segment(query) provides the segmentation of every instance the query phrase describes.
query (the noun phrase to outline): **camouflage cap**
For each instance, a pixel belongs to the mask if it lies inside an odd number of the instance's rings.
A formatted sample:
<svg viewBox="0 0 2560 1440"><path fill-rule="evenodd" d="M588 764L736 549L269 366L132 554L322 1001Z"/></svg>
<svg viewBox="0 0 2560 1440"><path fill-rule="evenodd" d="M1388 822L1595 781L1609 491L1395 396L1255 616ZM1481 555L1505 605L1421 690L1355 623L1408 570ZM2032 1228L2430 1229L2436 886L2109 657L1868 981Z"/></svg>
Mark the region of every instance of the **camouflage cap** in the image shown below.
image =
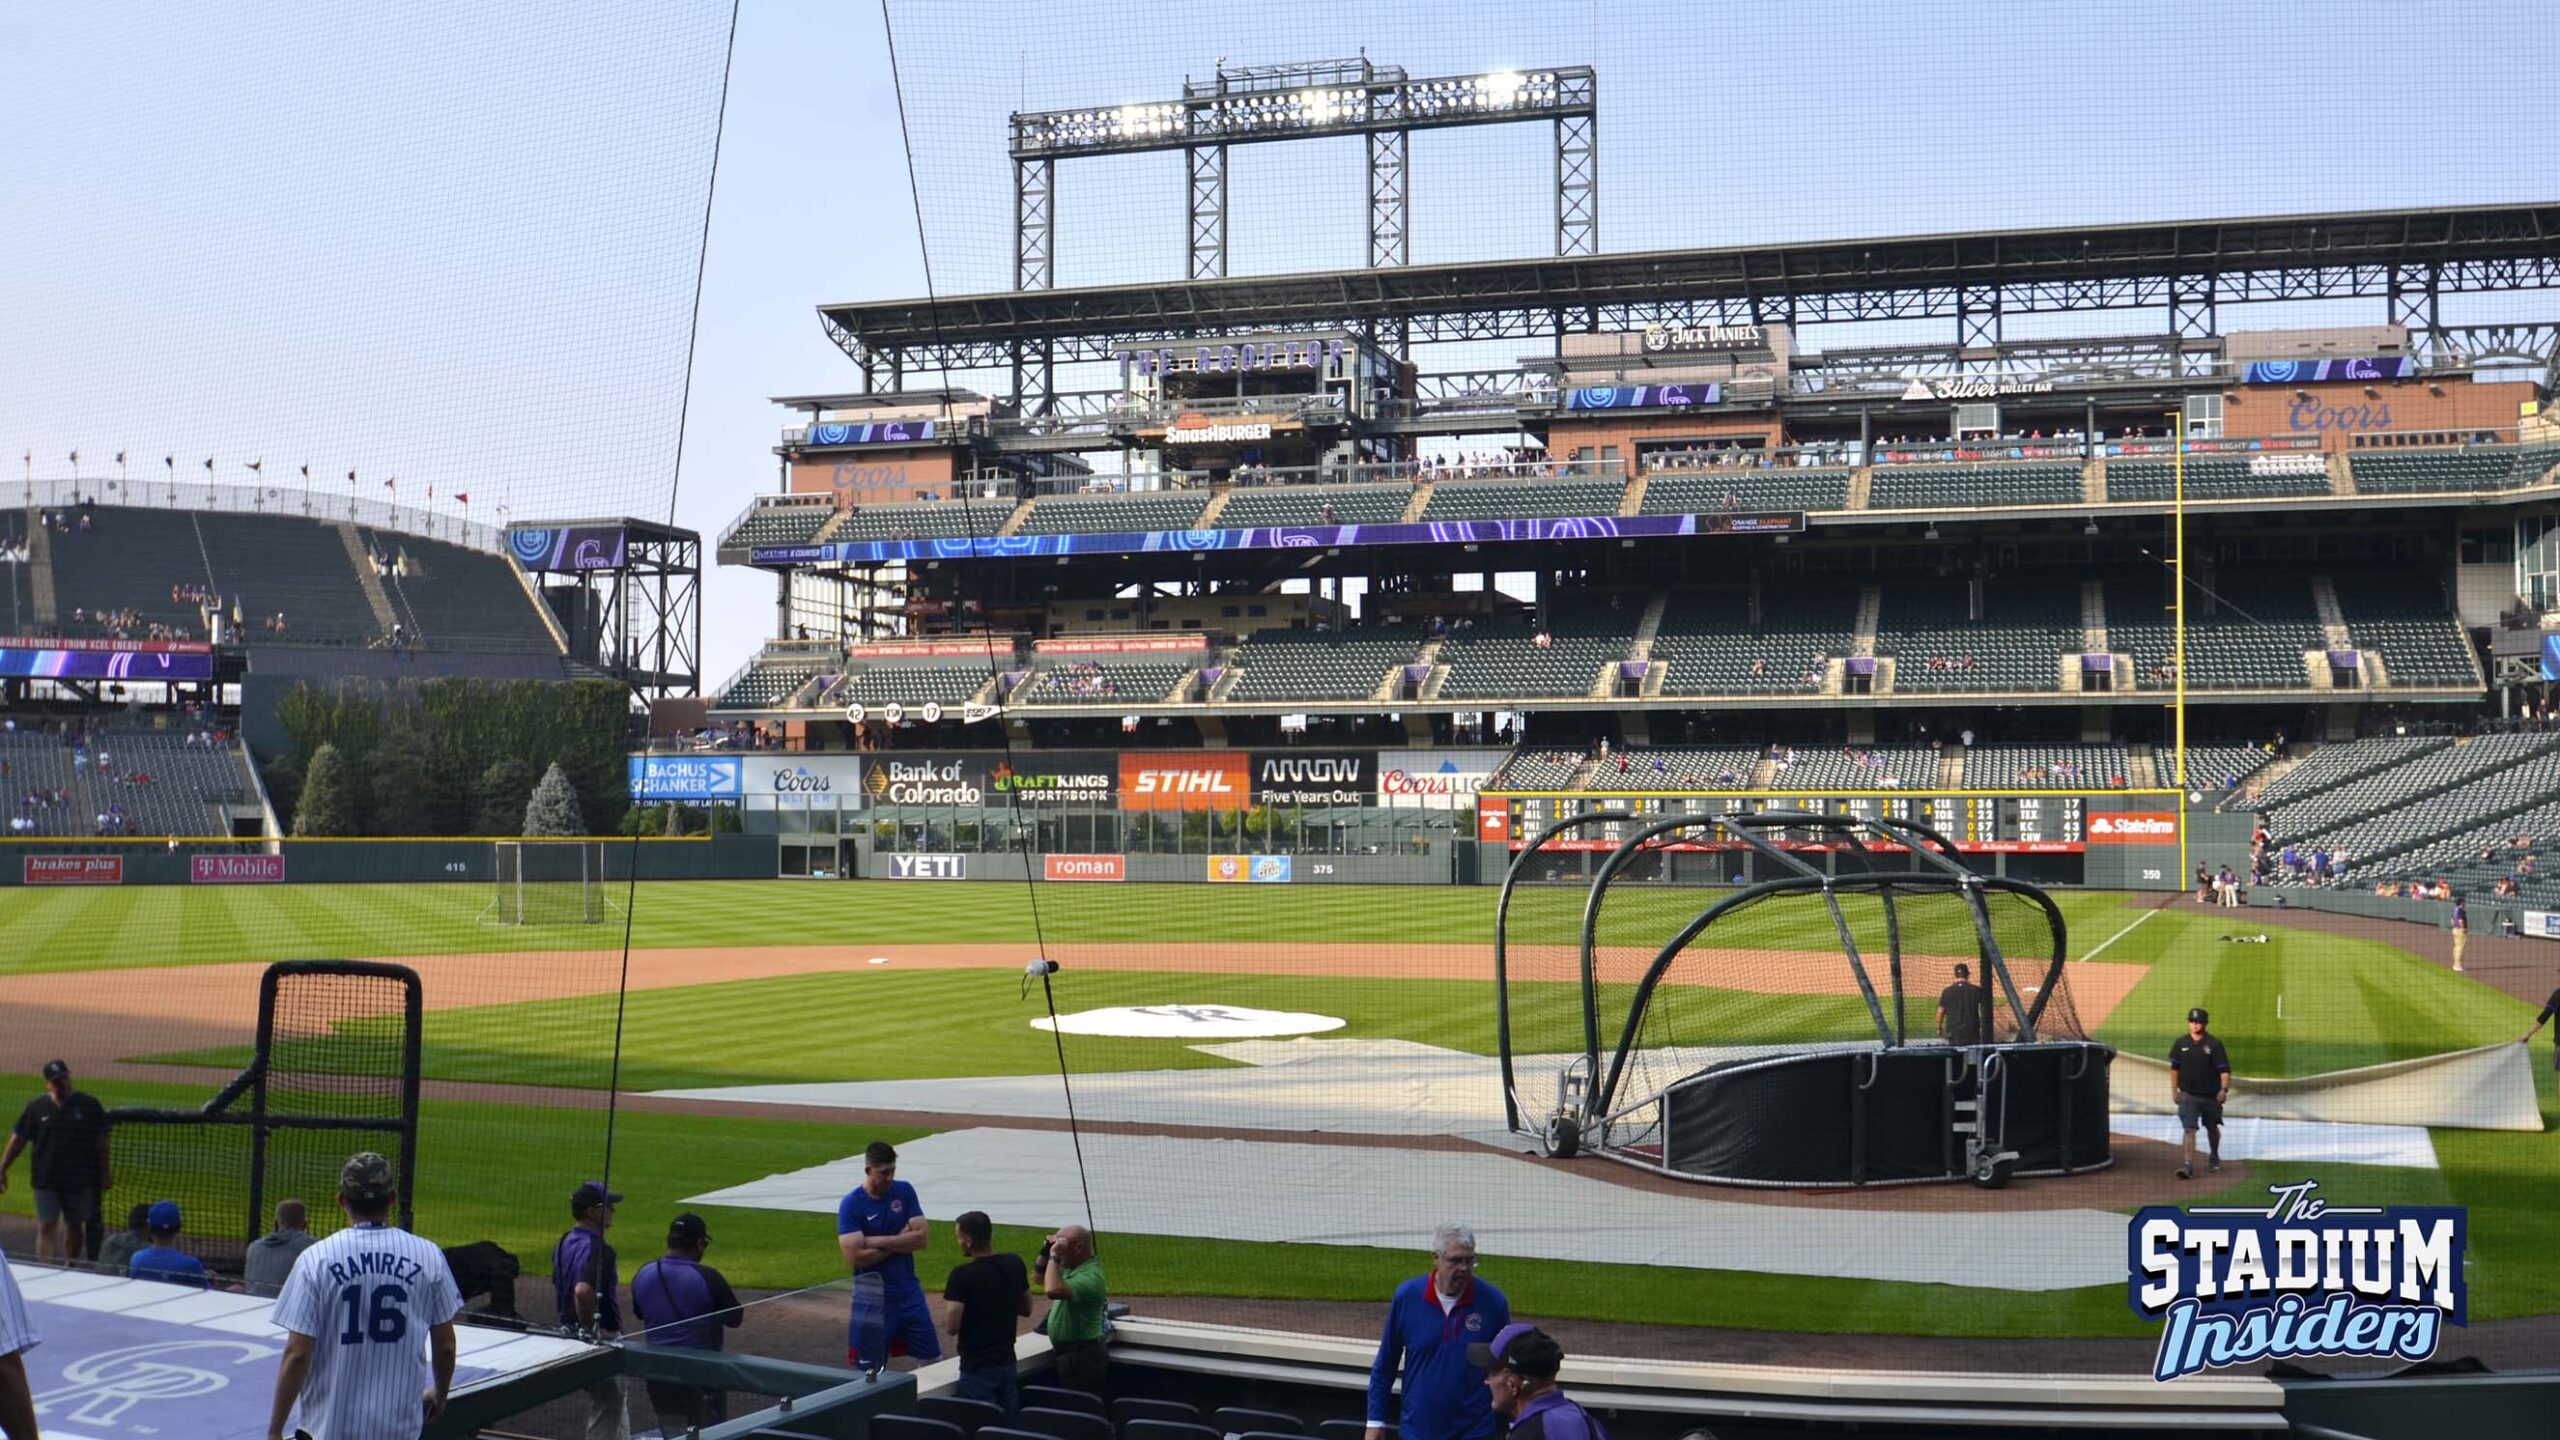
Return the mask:
<svg viewBox="0 0 2560 1440"><path fill-rule="evenodd" d="M341 1196L353 1203L378 1203L391 1197L396 1191L396 1180L390 1162L378 1152L364 1151L352 1155L343 1165L339 1187Z"/></svg>

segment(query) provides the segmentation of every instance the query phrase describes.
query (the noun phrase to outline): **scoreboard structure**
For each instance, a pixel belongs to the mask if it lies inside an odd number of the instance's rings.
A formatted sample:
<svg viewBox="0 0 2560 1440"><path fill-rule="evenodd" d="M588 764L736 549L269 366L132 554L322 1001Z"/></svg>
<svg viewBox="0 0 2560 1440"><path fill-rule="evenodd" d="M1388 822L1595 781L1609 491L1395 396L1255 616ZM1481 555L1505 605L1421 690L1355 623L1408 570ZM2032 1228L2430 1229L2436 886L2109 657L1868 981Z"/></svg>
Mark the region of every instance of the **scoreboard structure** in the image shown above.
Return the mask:
<svg viewBox="0 0 2560 1440"><path fill-rule="evenodd" d="M1688 812L1702 816L1796 810L1814 814L1917 822L1945 835L1979 871L2042 883L2177 890L2184 881L2179 848L2189 819L2181 794L2170 790L2048 791L1941 791L1789 792L1679 791L1482 793L1478 799L1477 840L1516 852L1556 821L1599 810L1625 812L1630 820L1593 824L1550 842L1544 849L1557 855L1606 854L1647 824ZM1669 854L1729 854L1734 865L1686 872L1729 883L1748 858L1748 846L1702 833L1658 847ZM1785 830L1768 837L1789 848L1815 852L1840 848L1814 831Z"/></svg>

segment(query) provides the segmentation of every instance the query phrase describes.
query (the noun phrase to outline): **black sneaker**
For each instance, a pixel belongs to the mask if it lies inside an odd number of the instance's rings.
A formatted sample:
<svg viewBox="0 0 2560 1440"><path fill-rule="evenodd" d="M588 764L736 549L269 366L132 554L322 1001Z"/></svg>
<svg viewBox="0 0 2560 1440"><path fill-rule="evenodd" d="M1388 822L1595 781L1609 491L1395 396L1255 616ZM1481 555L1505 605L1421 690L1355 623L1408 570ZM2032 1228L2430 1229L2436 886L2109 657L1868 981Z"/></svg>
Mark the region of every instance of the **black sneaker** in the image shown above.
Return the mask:
<svg viewBox="0 0 2560 1440"><path fill-rule="evenodd" d="M2177 1172L2177 1177L2183 1181L2192 1179L2192 1166L2181 1166Z"/></svg>
<svg viewBox="0 0 2560 1440"><path fill-rule="evenodd" d="M2212 1173L2219 1173L2222 1167L2219 1158L2214 1158L2210 1160L2208 1169Z"/></svg>

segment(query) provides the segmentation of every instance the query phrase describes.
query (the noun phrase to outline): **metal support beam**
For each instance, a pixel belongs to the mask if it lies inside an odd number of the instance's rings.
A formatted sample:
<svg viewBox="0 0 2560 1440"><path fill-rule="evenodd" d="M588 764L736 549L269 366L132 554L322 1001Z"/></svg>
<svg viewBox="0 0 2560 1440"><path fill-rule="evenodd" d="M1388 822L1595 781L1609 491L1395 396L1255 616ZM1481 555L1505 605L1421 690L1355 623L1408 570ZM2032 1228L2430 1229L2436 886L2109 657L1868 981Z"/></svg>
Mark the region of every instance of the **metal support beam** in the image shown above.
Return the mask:
<svg viewBox="0 0 2560 1440"><path fill-rule="evenodd" d="M1055 163L1051 158L1015 161L1016 198L1015 219L1016 256L1014 282L1016 290L1044 290L1054 285L1053 238Z"/></svg>
<svg viewBox="0 0 2560 1440"><path fill-rule="evenodd" d="M1187 168L1187 229L1188 277L1193 280L1224 278L1227 273L1227 169L1228 147L1224 145L1190 147L1185 151Z"/></svg>
<svg viewBox="0 0 2560 1440"><path fill-rule="evenodd" d="M1409 195L1409 130L1373 132L1368 136L1368 267L1405 266L1409 261L1408 231Z"/></svg>
<svg viewBox="0 0 2560 1440"><path fill-rule="evenodd" d="M1596 255L1599 251L1598 233L1596 113L1587 112L1559 117L1554 123L1556 203L1555 255ZM1588 82L1596 93L1596 82Z"/></svg>
<svg viewBox="0 0 2560 1440"><path fill-rule="evenodd" d="M2003 299L2000 287L1993 285L1965 285L1959 287L1957 297L1957 344L1960 351L1996 349L2003 341ZM1987 367L1993 362L1986 356L1981 363Z"/></svg>
<svg viewBox="0 0 2560 1440"><path fill-rule="evenodd" d="M2181 371L2188 374L2210 373L2215 349L2208 343L2218 338L2218 313L2219 277L2213 272L2171 275L2168 285L2170 331L2179 341Z"/></svg>

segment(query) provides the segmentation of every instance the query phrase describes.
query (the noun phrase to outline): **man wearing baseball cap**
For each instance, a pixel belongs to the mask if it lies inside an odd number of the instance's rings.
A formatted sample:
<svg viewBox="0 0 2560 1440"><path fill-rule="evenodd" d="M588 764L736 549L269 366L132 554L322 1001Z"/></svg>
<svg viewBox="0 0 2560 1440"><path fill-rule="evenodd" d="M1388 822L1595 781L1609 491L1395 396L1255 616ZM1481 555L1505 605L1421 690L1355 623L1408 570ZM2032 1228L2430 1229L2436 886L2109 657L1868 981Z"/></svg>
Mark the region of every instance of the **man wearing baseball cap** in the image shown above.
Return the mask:
<svg viewBox="0 0 2560 1440"><path fill-rule="evenodd" d="M444 1254L434 1243L394 1225L399 1199L398 1176L386 1156L361 1150L343 1162L336 1193L347 1224L303 1249L294 1259L269 1318L287 1335L272 1391L267 1437L307 1436L330 1440L358 1437L409 1440L445 1410L459 1350L454 1321L462 1306L461 1293Z"/></svg>
<svg viewBox="0 0 2560 1440"><path fill-rule="evenodd" d="M66 1264L85 1255L93 1260L105 1235L100 1220L101 1195L112 1187L108 1115L99 1100L74 1088L66 1061L56 1058L41 1067L46 1090L26 1103L0 1150L0 1195L8 1190L8 1173L23 1149L32 1148L31 1170L37 1230L33 1256L40 1262L49 1254Z"/></svg>
<svg viewBox="0 0 2560 1440"><path fill-rule="evenodd" d="M1567 1398L1556 1383L1564 1354L1558 1342L1532 1325L1518 1322L1505 1327L1489 1342L1469 1346L1469 1362L1483 1369L1493 1411L1507 1418L1509 1440L1606 1440L1605 1430L1583 1407Z"/></svg>
<svg viewBox="0 0 2560 1440"><path fill-rule="evenodd" d="M720 1272L701 1263L711 1239L701 1216L688 1212L677 1215L669 1226L666 1254L637 1270L632 1287L632 1311L642 1327L634 1337L645 1345L715 1351L723 1349L723 1330L740 1326L744 1314L730 1284ZM651 1380L645 1384L663 1434L721 1423L728 1418L725 1391Z"/></svg>
<svg viewBox="0 0 2560 1440"><path fill-rule="evenodd" d="M1953 968L1953 981L1940 995L1936 1019L1936 1030L1951 1046L1968 1047L1982 1044L1987 1032L1988 992L1971 980L1969 965L1959 962Z"/></svg>
<svg viewBox="0 0 2560 1440"><path fill-rule="evenodd" d="M574 1225L555 1243L551 1273L561 1330L591 1340L614 1340L622 1329L620 1308L616 1296L618 1282L617 1256L604 1235L614 1219L614 1209L624 1198L595 1180L578 1185L569 1200ZM621 1440L629 1434L626 1408L618 1381L608 1377L588 1387L587 1440Z"/></svg>
<svg viewBox="0 0 2560 1440"><path fill-rule="evenodd" d="M152 1204L145 1220L151 1243L135 1254L127 1272L129 1277L138 1280L158 1280L210 1289L210 1279L204 1266L198 1258L174 1248L174 1242L182 1226L181 1210L175 1201L162 1200Z"/></svg>
<svg viewBox="0 0 2560 1440"><path fill-rule="evenodd" d="M2209 1171L2220 1171L2219 1147L2223 1103L2227 1099L2231 1069L2223 1043L2207 1031L2209 1013L2201 1006L2188 1011L2188 1032L2174 1043L2167 1059L2172 1070L2173 1101L2182 1124L2180 1179L2192 1179L2196 1131L2201 1123L2209 1136Z"/></svg>

